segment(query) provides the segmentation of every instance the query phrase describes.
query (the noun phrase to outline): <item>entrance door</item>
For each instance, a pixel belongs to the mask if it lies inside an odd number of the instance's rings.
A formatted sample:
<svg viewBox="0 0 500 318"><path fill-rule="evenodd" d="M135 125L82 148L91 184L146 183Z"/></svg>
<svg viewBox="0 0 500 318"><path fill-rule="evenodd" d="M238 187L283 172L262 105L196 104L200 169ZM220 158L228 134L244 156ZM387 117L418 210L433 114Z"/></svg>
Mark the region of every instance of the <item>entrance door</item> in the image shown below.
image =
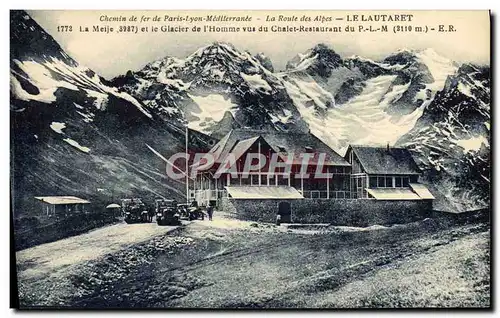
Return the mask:
<svg viewBox="0 0 500 318"><path fill-rule="evenodd" d="M291 223L291 206L290 202L288 202L282 201L284 202L279 202L278 209L278 213L281 217L281 222L284 223Z"/></svg>

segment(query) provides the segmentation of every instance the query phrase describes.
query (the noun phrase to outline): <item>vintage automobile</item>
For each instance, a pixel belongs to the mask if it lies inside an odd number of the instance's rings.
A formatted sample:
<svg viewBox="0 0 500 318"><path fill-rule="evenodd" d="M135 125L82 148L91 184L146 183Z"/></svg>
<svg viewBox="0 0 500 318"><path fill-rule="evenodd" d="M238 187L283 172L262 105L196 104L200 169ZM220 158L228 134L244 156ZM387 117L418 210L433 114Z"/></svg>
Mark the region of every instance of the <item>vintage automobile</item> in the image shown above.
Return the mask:
<svg viewBox="0 0 500 318"><path fill-rule="evenodd" d="M179 214L181 219L185 219L185 220L189 219L189 210L188 212L189 205L185 203L181 203L183 204L177 204L177 210Z"/></svg>
<svg viewBox="0 0 500 318"><path fill-rule="evenodd" d="M178 213L177 202L174 200L160 199L155 200L156 206L155 210L156 214L156 221L158 225L177 225L181 224L180 218L180 214Z"/></svg>
<svg viewBox="0 0 500 318"><path fill-rule="evenodd" d="M150 219L149 214L148 207L143 202L140 198L133 198L131 199L122 199L121 204L124 216L124 220L127 224L136 223L147 223L151 222L151 217Z"/></svg>
<svg viewBox="0 0 500 318"><path fill-rule="evenodd" d="M196 202L197 201L194 201L190 204L179 204L177 205L179 213L182 219L187 219L191 221L194 220L199 219L204 220L205 216L204 212L203 207L199 207Z"/></svg>
<svg viewBox="0 0 500 318"><path fill-rule="evenodd" d="M189 219L190 221L198 219L204 220L205 217L204 208L199 206L196 200L192 202L188 208L189 215Z"/></svg>

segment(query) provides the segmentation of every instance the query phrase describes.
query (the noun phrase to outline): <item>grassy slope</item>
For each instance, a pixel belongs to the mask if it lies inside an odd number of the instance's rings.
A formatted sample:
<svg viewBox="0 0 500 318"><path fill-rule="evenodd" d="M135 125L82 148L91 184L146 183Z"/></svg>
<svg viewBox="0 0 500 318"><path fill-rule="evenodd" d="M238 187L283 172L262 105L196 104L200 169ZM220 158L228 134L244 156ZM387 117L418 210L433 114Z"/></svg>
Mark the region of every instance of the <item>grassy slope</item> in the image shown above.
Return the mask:
<svg viewBox="0 0 500 318"><path fill-rule="evenodd" d="M107 256L90 264L84 264L71 271L74 292L59 299L58 305L94 307L207 307L211 308L246 307L282 308L353 307L489 307L489 224L478 224L447 226L432 220L380 229L357 230L338 228L328 232L292 231L270 227L250 227L246 222L217 220L213 222L195 222L174 236L161 237L140 246L134 246L121 253ZM56 283L49 280L36 286ZM55 303L43 302L48 305Z"/></svg>

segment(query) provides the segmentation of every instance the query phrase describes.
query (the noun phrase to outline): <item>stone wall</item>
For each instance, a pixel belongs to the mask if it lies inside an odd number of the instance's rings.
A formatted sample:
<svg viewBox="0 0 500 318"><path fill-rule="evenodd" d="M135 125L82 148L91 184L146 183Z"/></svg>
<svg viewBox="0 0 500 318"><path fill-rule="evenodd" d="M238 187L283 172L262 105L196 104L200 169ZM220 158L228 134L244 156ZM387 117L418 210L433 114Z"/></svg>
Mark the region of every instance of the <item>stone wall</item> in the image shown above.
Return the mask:
<svg viewBox="0 0 500 318"><path fill-rule="evenodd" d="M385 201L370 199L362 199L354 200L348 199L326 200L255 200L251 199L243 200L237 200L229 198L222 198L220 202L220 208L224 211L239 219L267 222L275 222L279 202L287 201L291 203L293 223L329 223L337 225L365 226L377 224L390 224L411 222L417 220L430 216L432 211L432 201L423 200L419 201Z"/></svg>

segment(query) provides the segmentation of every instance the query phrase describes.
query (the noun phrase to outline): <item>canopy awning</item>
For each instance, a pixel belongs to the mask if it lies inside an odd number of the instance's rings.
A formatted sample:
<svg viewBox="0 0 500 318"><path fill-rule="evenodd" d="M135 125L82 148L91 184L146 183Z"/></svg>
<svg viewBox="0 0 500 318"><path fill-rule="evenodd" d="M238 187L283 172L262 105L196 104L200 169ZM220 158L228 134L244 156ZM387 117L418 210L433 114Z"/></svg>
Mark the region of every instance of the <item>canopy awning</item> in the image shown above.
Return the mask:
<svg viewBox="0 0 500 318"><path fill-rule="evenodd" d="M229 196L234 199L304 199L303 195L299 192L295 188L287 186L238 186L232 187L228 186L230 187L225 187L228 192Z"/></svg>
<svg viewBox="0 0 500 318"><path fill-rule="evenodd" d="M411 183L409 184L412 190L422 199L431 199L431 200L435 199L435 198L425 185L417 183Z"/></svg>
<svg viewBox="0 0 500 318"><path fill-rule="evenodd" d="M121 208L121 206L115 203L113 203L108 205L107 204L106 209L118 208Z"/></svg>
<svg viewBox="0 0 500 318"><path fill-rule="evenodd" d="M409 189L401 188L381 188L377 189L365 189L374 198L378 200L421 200L422 198L416 193Z"/></svg>

